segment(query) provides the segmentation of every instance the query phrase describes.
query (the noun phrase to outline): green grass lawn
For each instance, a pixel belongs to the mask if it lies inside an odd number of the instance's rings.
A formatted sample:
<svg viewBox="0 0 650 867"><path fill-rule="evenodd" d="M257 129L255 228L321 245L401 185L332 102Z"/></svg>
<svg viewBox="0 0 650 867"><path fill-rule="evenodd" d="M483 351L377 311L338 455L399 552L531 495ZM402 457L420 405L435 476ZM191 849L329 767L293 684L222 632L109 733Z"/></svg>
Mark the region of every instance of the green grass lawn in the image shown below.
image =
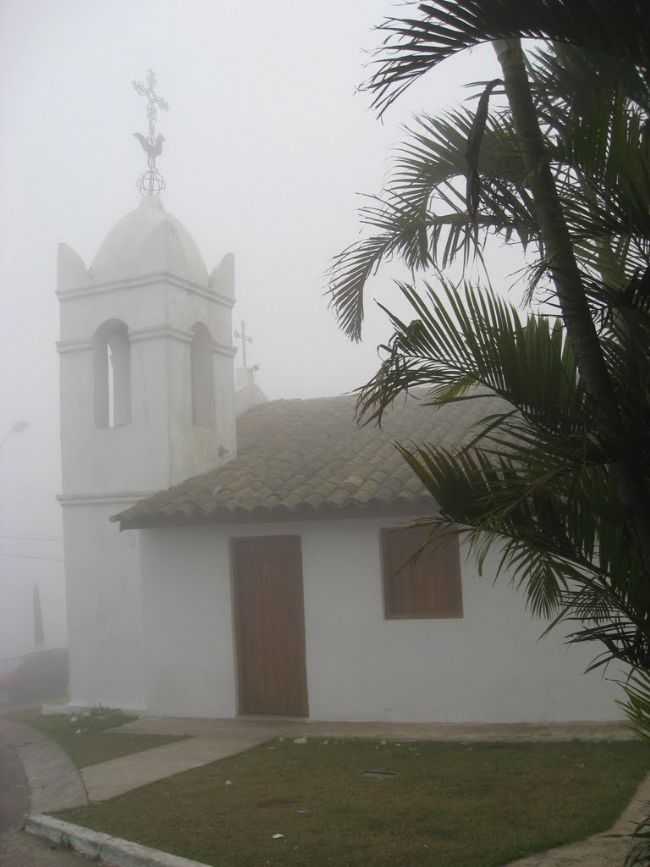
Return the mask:
<svg viewBox="0 0 650 867"><path fill-rule="evenodd" d="M39 711L33 710L10 714L10 718L26 723L42 732L58 744L70 757L76 766L80 768L173 742L183 738L176 737L149 735L140 735L105 731L132 721L137 718L117 710L99 708L75 715L41 715Z"/></svg>
<svg viewBox="0 0 650 867"><path fill-rule="evenodd" d="M59 814L69 821L221 867L409 867L496 867L523 855L577 840L610 827L626 805L650 765L648 746L638 742L602 743L503 744L381 743L374 741L313 739L302 745L284 739L148 786L100 804ZM363 775L378 768L396 773L379 780Z"/></svg>

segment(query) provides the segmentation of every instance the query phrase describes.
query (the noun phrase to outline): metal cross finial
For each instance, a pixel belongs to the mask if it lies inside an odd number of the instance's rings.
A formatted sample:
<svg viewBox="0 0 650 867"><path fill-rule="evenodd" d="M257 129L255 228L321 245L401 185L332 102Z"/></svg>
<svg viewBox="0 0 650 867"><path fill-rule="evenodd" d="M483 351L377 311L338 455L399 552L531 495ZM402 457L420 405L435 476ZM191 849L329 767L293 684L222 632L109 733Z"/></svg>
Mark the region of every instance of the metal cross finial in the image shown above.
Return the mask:
<svg viewBox="0 0 650 867"><path fill-rule="evenodd" d="M167 102L155 92L157 80L153 71L148 70L145 82L132 82L134 88L139 95L144 96L147 100L148 135L144 136L140 133L133 133L147 155L148 170L139 178L138 187L143 194L153 195L158 193L165 189L165 181L156 166L156 158L161 155L164 138L161 133L156 133L156 126L159 110L167 111L169 107Z"/></svg>
<svg viewBox="0 0 650 867"><path fill-rule="evenodd" d="M247 358L246 345L253 342L251 337L246 334L246 325L244 320L241 320L240 330L234 330L234 336L239 339L240 339L242 348L242 360L243 368L247 370Z"/></svg>

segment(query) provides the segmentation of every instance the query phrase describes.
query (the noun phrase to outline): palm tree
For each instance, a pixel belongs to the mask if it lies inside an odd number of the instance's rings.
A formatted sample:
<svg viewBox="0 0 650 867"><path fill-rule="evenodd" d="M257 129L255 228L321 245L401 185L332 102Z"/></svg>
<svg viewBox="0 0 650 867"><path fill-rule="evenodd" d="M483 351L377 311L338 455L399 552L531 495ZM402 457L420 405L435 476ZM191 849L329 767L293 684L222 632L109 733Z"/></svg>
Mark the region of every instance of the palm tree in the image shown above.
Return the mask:
<svg viewBox="0 0 650 867"><path fill-rule="evenodd" d="M374 94L374 106L382 113L412 81L456 52L484 41L493 41L504 78L486 84L475 114L458 110L440 118L420 117L400 152L386 188L360 215L373 234L343 251L333 262L331 293L340 324L354 340L361 336L364 284L385 259L398 254L412 270L427 269L438 278L419 293L410 283L399 286L414 316L409 322L386 311L394 329L378 373L360 390L359 415L380 421L384 409L412 385L423 385L431 405L498 394L504 409L484 419L465 448L453 453L433 447L398 447L441 506L434 525L462 527L481 562L488 548L498 541L503 558L536 612L574 624L570 641L600 641L603 651L594 666L617 658L636 671L627 689L629 714L650 732L650 150L649 119L650 23L643 3L587 0L579 9L564 0L437 0L419 4L416 17L387 20L379 29L386 33L368 89ZM541 295L556 308L558 317L519 313L488 289L451 285L441 273L453 259L479 255L490 233L536 246L538 257L527 267L528 299ZM518 39L529 36L552 41L525 57ZM490 96L503 87L507 108L491 108Z"/></svg>

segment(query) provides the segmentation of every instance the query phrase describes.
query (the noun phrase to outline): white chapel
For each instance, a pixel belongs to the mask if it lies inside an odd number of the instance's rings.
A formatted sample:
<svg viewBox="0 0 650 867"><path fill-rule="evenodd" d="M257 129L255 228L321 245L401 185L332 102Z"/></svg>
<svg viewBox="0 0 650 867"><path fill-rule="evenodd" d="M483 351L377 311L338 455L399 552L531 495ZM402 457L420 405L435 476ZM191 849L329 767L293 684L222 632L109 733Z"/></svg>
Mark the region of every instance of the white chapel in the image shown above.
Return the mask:
<svg viewBox="0 0 650 867"><path fill-rule="evenodd" d="M411 398L389 415L382 429L355 426L353 397L266 401L246 366L235 381L232 317L235 295L234 257L228 252L210 272L190 234L164 207L156 160L163 146L155 124L161 103L152 77L141 88L149 100L149 135L139 137L148 159L139 205L114 225L88 268L71 247L60 245L58 262L63 520L70 662L69 709L103 704L158 715L230 718L239 715L275 715L313 719L467 722L526 722L617 719L617 687L598 672L583 673L594 653L589 647L567 647L558 631L539 641L544 624L532 619L510 582L482 576L458 539L452 537L414 557L426 538L414 523L437 507L394 448L395 439L457 444L481 408L471 401L435 412Z"/></svg>

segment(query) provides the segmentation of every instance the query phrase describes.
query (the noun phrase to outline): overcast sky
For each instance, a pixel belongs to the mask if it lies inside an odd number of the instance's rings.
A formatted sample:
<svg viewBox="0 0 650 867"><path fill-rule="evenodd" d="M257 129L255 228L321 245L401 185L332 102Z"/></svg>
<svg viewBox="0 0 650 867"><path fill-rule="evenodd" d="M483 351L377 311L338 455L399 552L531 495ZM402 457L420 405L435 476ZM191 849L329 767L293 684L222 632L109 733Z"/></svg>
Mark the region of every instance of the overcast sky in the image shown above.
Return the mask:
<svg viewBox="0 0 650 867"><path fill-rule="evenodd" d="M0 0L0 367L1 371L0 438L18 418L30 422L27 431L8 438L0 451L0 590L20 588L31 617L31 586L36 579L42 586L46 624L61 593L60 514L55 499L59 487L57 305L55 294L56 243L66 241L89 265L112 224L138 204L135 183L145 160L132 132L146 132L144 105L130 84L152 66L171 111L161 114L160 128L167 140L159 166L168 183L163 204L189 228L210 270L228 250L236 254L236 322L243 317L254 340L250 359L261 365L259 382L270 398L319 396L351 390L374 372L376 344L387 334L383 319L371 309L362 345L350 344L338 329L324 297L326 270L333 255L357 237L359 194L378 192L389 165L390 150L400 142L401 126L422 110L433 113L458 104L469 95L460 85L496 75L496 64L488 47L453 60L415 86L379 122L357 87L367 74L368 51L379 43L373 27L400 7L382 0L294 0L251 0ZM16 626L5 605L4 625L0 622L0 656ZM386 273L375 280L370 295L391 299L391 281Z"/></svg>

